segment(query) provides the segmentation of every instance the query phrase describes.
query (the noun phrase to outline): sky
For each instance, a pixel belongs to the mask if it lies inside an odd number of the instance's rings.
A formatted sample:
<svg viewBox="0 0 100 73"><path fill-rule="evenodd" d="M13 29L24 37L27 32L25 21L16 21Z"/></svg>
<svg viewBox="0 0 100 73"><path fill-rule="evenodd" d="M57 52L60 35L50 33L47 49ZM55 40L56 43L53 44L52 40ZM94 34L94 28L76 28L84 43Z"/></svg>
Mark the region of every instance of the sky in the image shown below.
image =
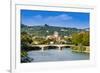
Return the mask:
<svg viewBox="0 0 100 73"><path fill-rule="evenodd" d="M53 11L46 11L32 10L21 10L21 16L20 14L21 18L21 24L22 24L30 26L39 26L37 25L42 26L44 25L47 24L50 26L66 27L77 28L89 28L89 22L90 14L89 13L77 12L67 12Z"/></svg>

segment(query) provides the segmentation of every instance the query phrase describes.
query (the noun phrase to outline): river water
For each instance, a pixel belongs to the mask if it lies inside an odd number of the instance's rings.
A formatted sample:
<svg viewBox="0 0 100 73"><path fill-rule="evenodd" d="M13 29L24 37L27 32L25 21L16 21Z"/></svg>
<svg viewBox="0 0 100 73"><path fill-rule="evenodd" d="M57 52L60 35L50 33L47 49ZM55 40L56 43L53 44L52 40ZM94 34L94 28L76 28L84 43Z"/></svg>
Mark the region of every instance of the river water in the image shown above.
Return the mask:
<svg viewBox="0 0 100 73"><path fill-rule="evenodd" d="M83 53L79 53L71 52L73 51L69 48L64 48L63 50L53 49L41 51L42 50L36 51L29 51L28 53L28 57L32 58L34 60L31 62L41 62L54 61L67 61L80 60L89 60L89 54Z"/></svg>

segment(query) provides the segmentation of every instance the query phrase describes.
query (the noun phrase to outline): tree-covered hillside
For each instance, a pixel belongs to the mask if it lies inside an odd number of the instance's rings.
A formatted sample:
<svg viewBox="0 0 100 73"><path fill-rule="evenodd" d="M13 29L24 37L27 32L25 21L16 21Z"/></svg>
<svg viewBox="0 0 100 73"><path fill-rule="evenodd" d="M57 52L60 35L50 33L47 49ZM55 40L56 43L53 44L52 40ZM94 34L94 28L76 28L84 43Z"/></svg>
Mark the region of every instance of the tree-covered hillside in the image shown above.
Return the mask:
<svg viewBox="0 0 100 73"><path fill-rule="evenodd" d="M71 28L67 27L69 28L64 27L50 26L46 24L43 26L27 26L23 24L21 24L21 32L25 31L26 32L32 35L39 36L43 36L52 35L56 30L58 32L60 36L68 36L72 34L78 32L85 31L87 31L83 29Z"/></svg>

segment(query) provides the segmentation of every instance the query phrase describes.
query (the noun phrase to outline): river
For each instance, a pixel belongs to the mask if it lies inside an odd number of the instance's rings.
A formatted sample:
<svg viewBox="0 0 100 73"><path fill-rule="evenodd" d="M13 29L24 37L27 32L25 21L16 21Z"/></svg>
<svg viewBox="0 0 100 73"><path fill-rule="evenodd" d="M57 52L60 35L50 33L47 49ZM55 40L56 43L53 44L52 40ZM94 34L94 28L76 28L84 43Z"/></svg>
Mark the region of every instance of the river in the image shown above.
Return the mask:
<svg viewBox="0 0 100 73"><path fill-rule="evenodd" d="M31 62L41 62L54 61L67 61L80 60L89 60L89 54L84 53L80 53L72 52L73 51L69 48L64 48L63 50L53 49L41 51L42 50L36 51L29 51L28 53L28 57L32 58L34 60Z"/></svg>

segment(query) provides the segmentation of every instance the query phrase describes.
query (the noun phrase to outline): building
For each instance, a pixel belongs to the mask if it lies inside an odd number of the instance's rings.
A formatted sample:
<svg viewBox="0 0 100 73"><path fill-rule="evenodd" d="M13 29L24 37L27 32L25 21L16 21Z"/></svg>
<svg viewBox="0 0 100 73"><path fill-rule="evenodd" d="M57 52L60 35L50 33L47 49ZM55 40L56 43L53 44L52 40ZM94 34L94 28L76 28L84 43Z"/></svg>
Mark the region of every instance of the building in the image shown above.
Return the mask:
<svg viewBox="0 0 100 73"><path fill-rule="evenodd" d="M48 34L47 39L50 39L54 41L58 41L59 42L61 38L59 35L60 34L56 31L55 30L53 35L49 35Z"/></svg>

